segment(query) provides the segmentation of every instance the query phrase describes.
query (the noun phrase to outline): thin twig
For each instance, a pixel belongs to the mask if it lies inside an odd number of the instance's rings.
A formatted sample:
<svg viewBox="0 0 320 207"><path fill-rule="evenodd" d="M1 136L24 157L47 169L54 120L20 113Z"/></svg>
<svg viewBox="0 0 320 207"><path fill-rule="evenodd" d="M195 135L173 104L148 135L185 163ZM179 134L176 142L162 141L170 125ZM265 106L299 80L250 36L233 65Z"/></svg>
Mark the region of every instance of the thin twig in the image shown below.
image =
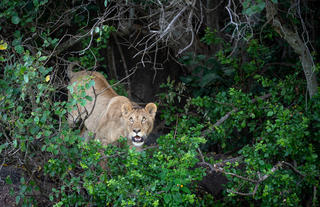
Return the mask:
<svg viewBox="0 0 320 207"><path fill-rule="evenodd" d="M178 54L177 55L177 56L181 54L193 45L194 40L194 36L195 36L192 23L192 19L194 15L194 9L196 1L197 0L193 0L190 13L189 14L187 26L187 31L191 32L191 40L189 44L184 48L179 50Z"/></svg>
<svg viewBox="0 0 320 207"><path fill-rule="evenodd" d="M113 37L115 41L115 43L117 46L123 65L126 76L127 77L129 77L129 73L128 68L126 62L126 58L125 60L124 54L118 39L116 34L113 34ZM129 98L132 98L132 91L130 78L127 78L128 92Z"/></svg>
<svg viewBox="0 0 320 207"><path fill-rule="evenodd" d="M187 7L184 7L172 20L168 25L164 31L155 31L156 34L160 34L159 38L157 38L157 40L153 42L150 46L146 47L144 50L139 52L132 57L134 58L142 53L146 53L146 51L147 51L151 48L152 48L168 34L171 30L174 24L181 15L183 14Z"/></svg>
<svg viewBox="0 0 320 207"><path fill-rule="evenodd" d="M84 119L82 121L80 125L80 129L83 127L84 123L86 120L87 119L90 117L93 112L95 108L98 96L96 93L94 86L92 86L92 88L94 95L94 102L92 107L90 113L88 113L87 109L84 107L86 111L86 115Z"/></svg>

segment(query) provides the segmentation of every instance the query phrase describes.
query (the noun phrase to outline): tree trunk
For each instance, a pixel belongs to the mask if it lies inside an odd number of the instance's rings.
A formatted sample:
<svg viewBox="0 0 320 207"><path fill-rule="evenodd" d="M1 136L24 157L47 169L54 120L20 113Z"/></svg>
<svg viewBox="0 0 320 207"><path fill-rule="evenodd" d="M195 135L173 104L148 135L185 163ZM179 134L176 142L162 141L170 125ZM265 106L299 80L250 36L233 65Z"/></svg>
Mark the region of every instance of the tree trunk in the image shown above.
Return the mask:
<svg viewBox="0 0 320 207"><path fill-rule="evenodd" d="M223 2L220 0L207 0L206 5L206 16L207 26L214 31L218 32L217 33L217 35L222 36L218 33L220 32L219 21L221 17L221 13L220 11L222 10ZM218 52L221 48L221 44L212 44L211 46L210 44L211 52L214 53Z"/></svg>
<svg viewBox="0 0 320 207"><path fill-rule="evenodd" d="M288 43L295 51L299 56L304 72L307 82L307 88L311 99L317 92L318 90L318 85L314 68L314 63L309 49L306 43L302 41L302 40L297 31L291 29L286 25L281 23L281 22L277 15L277 9L276 5L269 0L266 0L266 14L268 22L270 22L277 33L288 42Z"/></svg>

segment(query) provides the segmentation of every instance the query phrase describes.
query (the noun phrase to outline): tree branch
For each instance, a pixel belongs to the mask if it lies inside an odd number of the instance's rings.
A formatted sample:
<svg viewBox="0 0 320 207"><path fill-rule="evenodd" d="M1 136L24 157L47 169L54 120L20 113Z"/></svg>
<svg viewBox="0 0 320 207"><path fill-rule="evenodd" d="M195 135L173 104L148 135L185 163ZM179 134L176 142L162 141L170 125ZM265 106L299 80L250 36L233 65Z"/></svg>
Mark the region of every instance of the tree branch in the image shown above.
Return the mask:
<svg viewBox="0 0 320 207"><path fill-rule="evenodd" d="M269 23L270 21L274 29L282 38L286 40L289 44L299 56L305 75L307 82L307 86L310 98L312 98L318 91L318 85L316 75L314 71L315 64L314 64L312 56L306 42L301 39L297 31L298 30L293 30L287 25L283 24L278 16L277 6L270 0L266 0L266 16Z"/></svg>

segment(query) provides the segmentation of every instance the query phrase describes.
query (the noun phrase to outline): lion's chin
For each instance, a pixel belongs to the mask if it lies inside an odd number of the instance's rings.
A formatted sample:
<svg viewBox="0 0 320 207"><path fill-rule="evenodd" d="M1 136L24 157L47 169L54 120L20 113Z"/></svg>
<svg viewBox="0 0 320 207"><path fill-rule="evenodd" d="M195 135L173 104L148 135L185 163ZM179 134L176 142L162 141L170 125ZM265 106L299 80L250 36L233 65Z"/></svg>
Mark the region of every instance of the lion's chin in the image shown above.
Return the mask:
<svg viewBox="0 0 320 207"><path fill-rule="evenodd" d="M145 142L132 142L135 147L141 147L144 143Z"/></svg>

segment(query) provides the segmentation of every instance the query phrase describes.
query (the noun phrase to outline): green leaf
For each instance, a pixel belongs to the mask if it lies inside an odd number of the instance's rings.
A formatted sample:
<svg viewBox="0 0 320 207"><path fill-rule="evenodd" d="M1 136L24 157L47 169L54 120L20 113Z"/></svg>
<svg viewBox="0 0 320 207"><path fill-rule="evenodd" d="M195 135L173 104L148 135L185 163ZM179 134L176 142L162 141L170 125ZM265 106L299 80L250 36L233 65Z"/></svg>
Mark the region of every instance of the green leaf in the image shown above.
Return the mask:
<svg viewBox="0 0 320 207"><path fill-rule="evenodd" d="M99 33L100 29L99 27L95 27L95 33Z"/></svg>
<svg viewBox="0 0 320 207"><path fill-rule="evenodd" d="M164 196L164 200L167 205L172 199L170 194L165 194Z"/></svg>
<svg viewBox="0 0 320 207"><path fill-rule="evenodd" d="M18 205L20 201L20 196L16 196L16 204Z"/></svg>
<svg viewBox="0 0 320 207"><path fill-rule="evenodd" d="M74 92L73 86L71 85L70 85L67 87L72 95L73 91Z"/></svg>
<svg viewBox="0 0 320 207"><path fill-rule="evenodd" d="M0 152L1 154L2 150L6 148L9 144L7 142L5 143L0 145Z"/></svg>
<svg viewBox="0 0 320 207"><path fill-rule="evenodd" d="M21 186L20 189L21 192L25 192L27 189L27 184L26 186L25 184Z"/></svg>
<svg viewBox="0 0 320 207"><path fill-rule="evenodd" d="M34 119L34 122L38 124L39 122L39 117L37 115Z"/></svg>
<svg viewBox="0 0 320 207"><path fill-rule="evenodd" d="M79 101L80 105L84 107L85 107L86 103L86 100L82 99L80 100Z"/></svg>
<svg viewBox="0 0 320 207"><path fill-rule="evenodd" d="M206 58L206 56L204 55L199 55L196 57L200 60L205 60Z"/></svg>
<svg viewBox="0 0 320 207"><path fill-rule="evenodd" d="M47 59L47 56L42 56L37 60L42 61L43 61Z"/></svg>
<svg viewBox="0 0 320 207"><path fill-rule="evenodd" d="M266 164L265 163L263 160L259 160L259 164L262 165Z"/></svg>
<svg viewBox="0 0 320 207"><path fill-rule="evenodd" d="M104 6L107 7L108 3L110 0L105 0L104 2Z"/></svg>
<svg viewBox="0 0 320 207"><path fill-rule="evenodd" d="M184 77L180 77L180 80L184 83L189 83L193 80L192 76L186 76Z"/></svg>
<svg viewBox="0 0 320 207"><path fill-rule="evenodd" d="M234 74L235 70L232 68L224 68L223 71L226 76L230 76Z"/></svg>
<svg viewBox="0 0 320 207"><path fill-rule="evenodd" d="M182 201L181 195L178 193L174 193L176 194L172 194L174 195L172 196L174 201L176 202L174 203L181 203Z"/></svg>
<svg viewBox="0 0 320 207"><path fill-rule="evenodd" d="M88 167L86 164L80 161L80 165L83 169L87 169Z"/></svg>
<svg viewBox="0 0 320 207"><path fill-rule="evenodd" d="M89 84L89 88L94 86L95 85L95 81L94 80L90 80Z"/></svg>
<svg viewBox="0 0 320 207"><path fill-rule="evenodd" d="M269 111L267 114L268 117L274 116L272 115L274 114L273 111Z"/></svg>
<svg viewBox="0 0 320 207"><path fill-rule="evenodd" d="M260 12L265 8L265 2L262 2L258 3L257 8L259 13Z"/></svg>
<svg viewBox="0 0 320 207"><path fill-rule="evenodd" d="M52 134L52 132L48 130L45 130L44 133L45 136L48 137Z"/></svg>
<svg viewBox="0 0 320 207"><path fill-rule="evenodd" d="M243 129L246 125L246 120L243 120L241 124L241 126Z"/></svg>
<svg viewBox="0 0 320 207"><path fill-rule="evenodd" d="M199 83L200 87L204 87L210 83L215 80L221 79L220 76L215 73L209 73L202 77L202 79L200 85Z"/></svg>
<svg viewBox="0 0 320 207"><path fill-rule="evenodd" d="M188 188L184 186L184 187L181 188L182 191L188 194L191 194L191 191L188 189L190 188Z"/></svg>
<svg viewBox="0 0 320 207"><path fill-rule="evenodd" d="M0 56L0 62L6 62L8 60L2 56Z"/></svg>
<svg viewBox="0 0 320 207"><path fill-rule="evenodd" d="M16 148L18 144L16 138L14 141L13 139L13 144L14 148Z"/></svg>
<svg viewBox="0 0 320 207"><path fill-rule="evenodd" d="M88 191L90 195L92 195L94 191L92 190L94 189L92 185L89 185L87 188Z"/></svg>
<svg viewBox="0 0 320 207"><path fill-rule="evenodd" d="M27 83L29 82L29 78L28 74L24 74L24 82Z"/></svg>
<svg viewBox="0 0 320 207"><path fill-rule="evenodd" d="M14 47L16 51L18 54L22 54L24 52L24 48L20 45L18 45Z"/></svg>
<svg viewBox="0 0 320 207"><path fill-rule="evenodd" d="M246 8L243 12L245 15L252 16L250 15L254 14L254 12L252 8L250 7Z"/></svg>
<svg viewBox="0 0 320 207"><path fill-rule="evenodd" d="M7 184L13 184L12 180L10 176L11 175L8 175L5 180Z"/></svg>
<svg viewBox="0 0 320 207"><path fill-rule="evenodd" d="M11 21L13 24L19 24L20 20L21 19L17 16L12 16Z"/></svg>
<svg viewBox="0 0 320 207"><path fill-rule="evenodd" d="M94 99L90 96L85 96L85 99L89 101L92 101Z"/></svg>

